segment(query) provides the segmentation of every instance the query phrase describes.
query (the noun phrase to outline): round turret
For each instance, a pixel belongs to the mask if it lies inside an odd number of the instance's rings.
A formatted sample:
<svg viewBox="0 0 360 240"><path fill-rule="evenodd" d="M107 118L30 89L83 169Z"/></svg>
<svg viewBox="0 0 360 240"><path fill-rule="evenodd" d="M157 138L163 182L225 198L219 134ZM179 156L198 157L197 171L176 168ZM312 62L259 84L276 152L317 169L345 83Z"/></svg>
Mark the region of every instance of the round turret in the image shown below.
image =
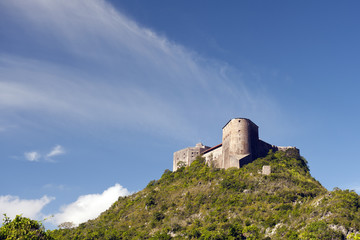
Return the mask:
<svg viewBox="0 0 360 240"><path fill-rule="evenodd" d="M243 118L237 118L229 121L223 128L223 158L223 168L236 167L240 166L239 160L246 157L248 158L252 158L251 154L255 153L258 141L258 127L251 120Z"/></svg>

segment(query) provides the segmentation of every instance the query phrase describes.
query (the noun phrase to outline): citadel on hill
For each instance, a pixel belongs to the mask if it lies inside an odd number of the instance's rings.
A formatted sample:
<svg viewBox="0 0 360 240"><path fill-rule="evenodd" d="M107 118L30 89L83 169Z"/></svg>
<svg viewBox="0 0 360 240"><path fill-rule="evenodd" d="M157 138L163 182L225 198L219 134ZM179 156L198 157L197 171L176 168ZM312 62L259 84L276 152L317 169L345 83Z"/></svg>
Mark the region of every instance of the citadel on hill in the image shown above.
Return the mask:
<svg viewBox="0 0 360 240"><path fill-rule="evenodd" d="M280 147L269 144L259 139L258 126L249 119L245 118L233 118L222 129L222 143L213 147L209 147L199 143L194 147L189 147L175 152L173 158L173 171L175 171L182 166L189 166L195 159L199 155L203 155L207 163L216 167L226 169L232 167L240 168L244 165L249 163L260 157L266 156L269 150L278 151L284 151L288 149L295 149L299 151L296 147Z"/></svg>

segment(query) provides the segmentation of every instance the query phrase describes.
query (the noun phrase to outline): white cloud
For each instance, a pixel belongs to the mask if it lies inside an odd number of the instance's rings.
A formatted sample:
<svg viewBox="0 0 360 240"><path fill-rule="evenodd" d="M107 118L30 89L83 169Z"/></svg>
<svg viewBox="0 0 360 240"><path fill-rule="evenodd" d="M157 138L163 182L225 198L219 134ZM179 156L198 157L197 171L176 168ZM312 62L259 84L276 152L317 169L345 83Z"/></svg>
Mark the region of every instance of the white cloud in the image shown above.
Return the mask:
<svg viewBox="0 0 360 240"><path fill-rule="evenodd" d="M61 145L57 145L46 154L40 154L40 153L36 151L26 152L24 154L26 160L33 162L38 162L42 160L49 162L56 162L51 158L60 155L65 154L65 150Z"/></svg>
<svg viewBox="0 0 360 240"><path fill-rule="evenodd" d="M48 157L52 157L63 154L65 153L65 149L60 145L56 145L46 156Z"/></svg>
<svg viewBox="0 0 360 240"><path fill-rule="evenodd" d="M41 211L44 207L46 205L55 199L53 197L43 196L42 198L38 199L21 199L17 196L5 195L7 196L0 196L0 215L6 214L8 217L13 218L17 215L21 214L25 217L32 218L30 219L35 219L39 217L41 215Z"/></svg>
<svg viewBox="0 0 360 240"><path fill-rule="evenodd" d="M35 162L39 161L39 160L41 156L38 152L34 151L30 152L25 152L24 154L25 158L29 161Z"/></svg>
<svg viewBox="0 0 360 240"><path fill-rule="evenodd" d="M79 224L95 218L101 213L108 209L120 196L125 196L130 194L130 192L119 184L115 184L114 186L110 187L100 194L92 194L80 196L76 201L62 207L59 212L53 215L53 217L49 217L49 220L57 225L63 222L72 222L76 224ZM22 214L24 217L28 217L32 219L39 219L44 217L44 215L41 211L46 205L55 199L54 197L43 196L41 199L22 199L17 196L6 195L4 196L0 196L0 215L6 214L8 217L13 218L17 215ZM43 187L46 188L55 188L52 184L48 184ZM63 185L55 186L57 189L63 189Z"/></svg>
<svg viewBox="0 0 360 240"><path fill-rule="evenodd" d="M114 185L106 190L101 194L92 194L80 196L76 201L61 208L60 212L54 215L54 218L50 219L52 221L56 223L54 224L59 224L63 222L72 222L76 224L79 224L95 218L101 213L106 210L121 196L125 196L130 194L130 192L119 184Z"/></svg>

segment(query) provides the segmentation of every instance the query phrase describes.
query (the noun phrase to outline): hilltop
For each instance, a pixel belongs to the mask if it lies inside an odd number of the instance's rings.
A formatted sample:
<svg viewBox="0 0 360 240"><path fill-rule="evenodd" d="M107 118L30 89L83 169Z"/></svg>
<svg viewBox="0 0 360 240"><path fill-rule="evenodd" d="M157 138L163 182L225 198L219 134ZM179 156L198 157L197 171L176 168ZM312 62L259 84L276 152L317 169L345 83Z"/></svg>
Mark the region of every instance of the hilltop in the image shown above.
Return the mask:
<svg viewBox="0 0 360 240"><path fill-rule="evenodd" d="M57 239L345 239L351 233L357 233L360 229L360 197L353 191L336 189L328 191L310 175L307 161L296 152L290 149L284 152L270 152L266 157L257 159L253 162L239 169L235 168L223 169L215 168L207 165L202 157L198 157L190 166L182 167L174 172L166 170L159 180L153 180L142 190L130 196L120 198L106 211L97 218L82 224L76 228L55 230L50 234ZM261 170L264 165L270 165L272 170L271 175L263 175Z"/></svg>

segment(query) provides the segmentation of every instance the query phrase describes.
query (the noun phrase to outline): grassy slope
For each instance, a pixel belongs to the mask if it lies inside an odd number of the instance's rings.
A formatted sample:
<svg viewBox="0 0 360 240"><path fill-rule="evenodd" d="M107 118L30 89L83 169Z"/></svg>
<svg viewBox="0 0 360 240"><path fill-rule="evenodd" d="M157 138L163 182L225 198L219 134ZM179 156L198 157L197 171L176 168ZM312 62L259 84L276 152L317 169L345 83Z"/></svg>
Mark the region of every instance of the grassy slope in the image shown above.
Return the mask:
<svg viewBox="0 0 360 240"><path fill-rule="evenodd" d="M324 239L344 239L347 233L359 231L360 227L360 198L356 193L349 191L336 190L329 192L310 175L306 160L291 151L283 152L269 153L267 157L258 159L242 168L225 170L208 167L200 157L190 167L182 168L175 172L166 170L161 178L156 181L151 181L145 189L128 197L122 197L96 219L87 222L74 229L54 230L51 235L59 239L182 239ZM262 165L271 165L272 171L271 176L265 176L261 174Z"/></svg>

